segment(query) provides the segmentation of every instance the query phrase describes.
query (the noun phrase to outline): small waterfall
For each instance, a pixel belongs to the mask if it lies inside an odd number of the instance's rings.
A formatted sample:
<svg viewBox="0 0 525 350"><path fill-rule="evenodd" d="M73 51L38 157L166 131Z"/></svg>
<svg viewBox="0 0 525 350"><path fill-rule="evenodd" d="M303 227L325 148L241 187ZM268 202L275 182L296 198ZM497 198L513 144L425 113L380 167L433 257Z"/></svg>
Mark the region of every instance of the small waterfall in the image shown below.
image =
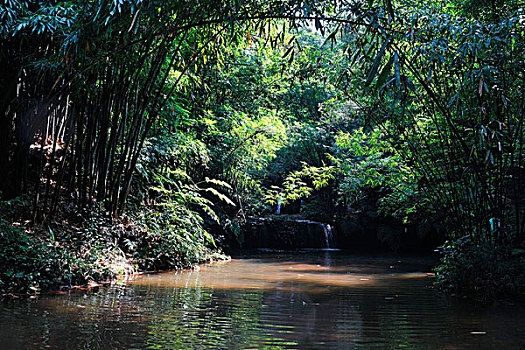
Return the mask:
<svg viewBox="0 0 525 350"><path fill-rule="evenodd" d="M307 229L308 235L306 236L315 241L315 238L311 238L316 234L312 235L311 225L315 226L320 227L324 235L324 244L325 248L332 248L334 244L333 228L328 224L318 222L309 220L295 220L296 223L304 223L308 224ZM318 230L313 231L317 233L317 244L321 244L323 238L318 236L322 233Z"/></svg>
<svg viewBox="0 0 525 350"><path fill-rule="evenodd" d="M330 224L304 219L292 219L287 216L275 216L268 218L261 218L253 219L244 236L242 244L244 248L259 248L282 249L332 249L336 247L337 239L335 230Z"/></svg>
<svg viewBox="0 0 525 350"><path fill-rule="evenodd" d="M325 242L326 248L331 248L332 242L333 244L333 232L332 227L328 224L321 224L322 227L325 235Z"/></svg>

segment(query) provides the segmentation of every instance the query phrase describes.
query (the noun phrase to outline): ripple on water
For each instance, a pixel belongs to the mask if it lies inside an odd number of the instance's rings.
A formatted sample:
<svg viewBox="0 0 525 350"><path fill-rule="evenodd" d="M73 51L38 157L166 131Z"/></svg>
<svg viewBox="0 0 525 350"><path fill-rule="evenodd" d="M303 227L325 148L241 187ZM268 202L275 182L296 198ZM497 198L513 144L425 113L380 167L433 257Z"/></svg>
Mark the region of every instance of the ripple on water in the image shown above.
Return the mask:
<svg viewBox="0 0 525 350"><path fill-rule="evenodd" d="M35 302L4 303L0 307L0 349L30 349L53 348L77 349L372 349L408 348L413 349L525 349L525 314L522 306L503 303L485 306L446 296L430 288L432 282L426 275L433 261L428 259L350 255L337 251L291 253L265 253L234 260L230 262L205 266L198 271L148 275L127 284L105 289L94 295L46 296Z"/></svg>

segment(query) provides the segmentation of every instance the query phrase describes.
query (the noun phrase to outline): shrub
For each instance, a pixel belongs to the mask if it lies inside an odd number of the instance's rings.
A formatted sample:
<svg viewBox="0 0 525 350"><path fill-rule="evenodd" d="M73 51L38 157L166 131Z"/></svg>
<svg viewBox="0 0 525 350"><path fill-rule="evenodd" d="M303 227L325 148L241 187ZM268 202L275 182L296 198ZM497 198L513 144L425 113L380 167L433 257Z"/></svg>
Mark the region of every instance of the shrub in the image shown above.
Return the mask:
<svg viewBox="0 0 525 350"><path fill-rule="evenodd" d="M471 296L484 301L488 301L503 297L525 295L525 250L503 246L494 246L491 242L486 242L474 244L470 239L465 237L453 242L447 242L441 247L442 253L441 263L436 269L436 285L444 290Z"/></svg>

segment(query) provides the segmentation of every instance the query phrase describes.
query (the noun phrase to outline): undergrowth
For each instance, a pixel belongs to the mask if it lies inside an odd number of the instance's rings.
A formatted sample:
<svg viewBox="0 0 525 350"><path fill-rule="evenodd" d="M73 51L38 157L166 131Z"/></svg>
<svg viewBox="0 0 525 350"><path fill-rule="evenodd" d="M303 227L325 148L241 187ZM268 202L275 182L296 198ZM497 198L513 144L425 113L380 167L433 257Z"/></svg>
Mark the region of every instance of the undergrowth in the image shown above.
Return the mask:
<svg viewBox="0 0 525 350"><path fill-rule="evenodd" d="M161 210L161 208L151 208L128 213L117 219L110 219L102 215L100 210L95 210L85 217L77 216L65 219L34 225L28 218L29 199L23 197L8 201L0 202L0 295L32 295L44 290L70 287L132 274L139 270L153 270L190 268L195 264L212 259L216 260L226 258L217 252L212 240L200 225L181 225L179 221L182 212Z"/></svg>
<svg viewBox="0 0 525 350"><path fill-rule="evenodd" d="M439 265L436 269L436 285L443 290L450 292L468 296L483 301L490 301L501 298L510 297L525 297L525 249L520 247L496 246L490 243L475 243L466 237L453 242L447 242L441 247L442 257Z"/></svg>

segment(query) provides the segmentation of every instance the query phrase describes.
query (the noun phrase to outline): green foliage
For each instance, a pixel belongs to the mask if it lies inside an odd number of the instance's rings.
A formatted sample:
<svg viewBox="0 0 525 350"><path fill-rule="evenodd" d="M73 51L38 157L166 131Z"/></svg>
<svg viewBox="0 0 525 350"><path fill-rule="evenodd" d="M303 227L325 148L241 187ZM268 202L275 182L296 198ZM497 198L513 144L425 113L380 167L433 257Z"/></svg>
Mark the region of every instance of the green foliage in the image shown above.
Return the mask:
<svg viewBox="0 0 525 350"><path fill-rule="evenodd" d="M410 217L414 217L417 211L425 208L426 197L422 196L418 188L418 180L420 176L415 169L409 167L403 159L392 146L392 142L379 127L365 133L363 127L355 129L353 133L340 133L336 138L337 151L332 158L340 176L337 192L338 191L339 200L347 205L357 204L372 191L381 194L377 204L379 212L385 215L390 215L402 219L406 224Z"/></svg>
<svg viewBox="0 0 525 350"><path fill-rule="evenodd" d="M190 175L199 176L202 169L207 167L210 158L207 148L202 142L182 133L164 133L149 139L144 149L139 166L142 177L149 189L142 208L135 214L133 219L141 228L129 232L123 242L127 253L132 255L142 269L154 270L187 267L204 260L212 253L211 248L217 248L213 238L207 231L207 224L211 222L219 223L219 219L214 210L214 200L222 202L226 205L236 206L221 190L231 190L231 186L226 182L206 177L201 181L195 183Z"/></svg>
<svg viewBox="0 0 525 350"><path fill-rule="evenodd" d="M0 75L0 139L0 187L7 199L30 189L34 194L34 215L16 213L29 205L24 198L2 221L5 249L14 256L2 255L8 266L19 264L26 273L32 266L43 275L49 266L25 264L39 254L54 262L57 271L69 269L85 280L112 270L107 266L92 270L98 263L94 253L100 253L104 261L128 259L124 254L132 255L143 269L186 267L205 256L216 244L206 229L219 223L236 232L245 214L262 213L278 201L285 204L310 197L309 211L334 202L334 194L343 208L360 205L365 196L377 196L378 212L408 221L434 213L443 213L451 239L467 235L476 244L517 246L524 240L523 172L524 150L524 51L523 10L515 1L373 1L352 3L324 1L282 1L198 2L123 0L29 2L9 0L0 5L0 63L13 69ZM52 224L34 236L19 218L34 217L42 221L61 206L61 199L73 197L72 207L89 212L103 202L105 215L117 217L131 206L136 229L120 228L95 215L85 229L59 230ZM393 234L380 229L380 238L387 242ZM66 253L70 251L80 255L77 261Z"/></svg>
<svg viewBox="0 0 525 350"><path fill-rule="evenodd" d="M2 232L0 251L0 262L2 267L0 271L0 289L2 293L15 292L21 291L31 293L31 290L37 290L42 286L56 284L57 279L62 276L57 276L56 272L58 268L56 261L58 257L48 242L43 242L33 238L25 232L19 230L12 227L3 219L0 225Z"/></svg>
<svg viewBox="0 0 525 350"><path fill-rule="evenodd" d="M268 110L261 108L257 114L253 117L243 113L228 113L230 119L228 123L226 137L222 136L223 142L222 147L214 148L215 161L213 165L219 167L220 174L226 181L231 182L238 191L255 192L260 191L261 174L263 174L269 162L276 157L276 151L282 147L287 138L286 129L281 118L276 114L275 110Z"/></svg>
<svg viewBox="0 0 525 350"><path fill-rule="evenodd" d="M73 24L78 14L79 10L77 1L71 1L58 3L50 2L40 2L36 5L26 1L8 0L0 7L0 20L3 24L0 30L0 35L4 38L17 35L21 33L27 32L39 35L46 33L54 33L59 30L63 30Z"/></svg>
<svg viewBox="0 0 525 350"><path fill-rule="evenodd" d="M190 209L196 206L202 208L209 204L208 200L191 191L186 187L182 192L176 192L168 198L158 199L157 205L137 211L130 211L120 219L115 221L103 216L103 208L92 211L90 218L82 218L76 222L57 223L52 222L45 226L25 227L19 222L13 222L13 217L28 209L23 200L0 202L3 211L0 220L0 294L15 293L34 294L42 290L64 286L82 285L92 281L100 281L111 278L133 274L137 268L148 270L189 268L195 264L212 258L219 259L225 258L217 255L213 239L204 228L204 221L198 212ZM217 186L225 186L220 182L209 180L210 184ZM212 216L211 208L206 208Z"/></svg>
<svg viewBox="0 0 525 350"><path fill-rule="evenodd" d="M487 243L476 244L467 236L466 236L455 241L446 242L441 248L442 257L440 264L436 269L436 282L439 287L448 291L471 296L487 301L503 297L525 295L525 257L523 249L503 247L494 248L491 244Z"/></svg>
<svg viewBox="0 0 525 350"><path fill-rule="evenodd" d="M201 80L207 85L203 92L208 97L193 107L192 114L198 114L195 125L199 136L209 147L211 158L209 173L232 184L233 190L232 196L240 206L237 215L243 216L247 213L264 212L268 206L261 200L266 188L282 182L286 176L302 167L301 161L320 167L325 159L323 146L319 142L327 143L326 139L331 137L324 128L317 126L321 104L335 95L335 87L321 75L334 67L332 56L322 56L322 39L318 36L301 30L295 37L288 33L282 33L284 40L276 45L266 44L271 37L266 33L250 32L248 41L237 47L231 47L224 52L222 64L218 67L211 65L202 74ZM287 56L294 47L294 42L304 50L297 50L294 61L289 61Z"/></svg>
<svg viewBox="0 0 525 350"><path fill-rule="evenodd" d="M0 219L0 288L1 294L12 293L21 293L34 294L40 290L61 285L71 286L78 284L84 284L90 281L99 281L125 272L130 273L130 268L122 252L103 228L103 222L95 216L82 228L64 227L58 224L47 225L42 227L29 228L23 223L13 220L13 218L24 217L24 211L27 211L27 203L22 198L0 203L2 215ZM123 267L129 271L122 271Z"/></svg>
<svg viewBox="0 0 525 350"><path fill-rule="evenodd" d="M202 220L200 216L177 202L163 203L150 210L144 210L133 216L133 220L138 223L138 227L126 234L122 242L124 251L131 255L140 269L151 270L189 268L196 263L206 260L212 252L209 247L213 245L213 239L202 226Z"/></svg>
<svg viewBox="0 0 525 350"><path fill-rule="evenodd" d="M137 181L141 181L142 185L146 187L150 186L155 180L156 174L161 174L165 171L179 171L181 177L197 177L202 169L206 169L210 160L210 153L206 145L201 140L197 139L190 134L177 131L171 132L162 129L158 134L150 137L146 140L137 165L137 170L139 174Z"/></svg>
<svg viewBox="0 0 525 350"><path fill-rule="evenodd" d="M329 185L330 181L334 178L333 174L335 170L333 166L318 167L310 166L303 162L303 169L288 174L284 181L281 188L277 186L273 186L265 194L265 198L266 202L273 205L279 202L284 205L302 198L306 198L310 196L314 190L318 190Z"/></svg>
<svg viewBox="0 0 525 350"><path fill-rule="evenodd" d="M364 84L368 86L366 97L354 95L368 124L377 125L386 133L391 144L419 175L427 197L434 207L449 211L448 231L458 238L468 231L477 242L486 239L501 243L505 240L519 242L523 232L521 221L523 210L518 200L521 183L521 170L523 159L523 77L514 73L522 70L522 60L514 58L523 56L523 32L521 28L519 11L508 11L505 17L460 17L439 1L433 6L425 6L423 2L401 3L392 2L393 7L377 14L374 30L367 28L362 36L354 27L348 32L349 46L354 48L351 59L363 54L365 59L357 63L355 68L362 68L364 72L354 74L352 80L356 85ZM502 223L494 229L490 223L492 219Z"/></svg>
<svg viewBox="0 0 525 350"><path fill-rule="evenodd" d="M472 17L489 21L496 21L502 18L508 17L517 12L520 7L520 2L513 0L493 0L489 1L479 0L467 0L465 1L451 1L449 5L452 11L466 17Z"/></svg>

